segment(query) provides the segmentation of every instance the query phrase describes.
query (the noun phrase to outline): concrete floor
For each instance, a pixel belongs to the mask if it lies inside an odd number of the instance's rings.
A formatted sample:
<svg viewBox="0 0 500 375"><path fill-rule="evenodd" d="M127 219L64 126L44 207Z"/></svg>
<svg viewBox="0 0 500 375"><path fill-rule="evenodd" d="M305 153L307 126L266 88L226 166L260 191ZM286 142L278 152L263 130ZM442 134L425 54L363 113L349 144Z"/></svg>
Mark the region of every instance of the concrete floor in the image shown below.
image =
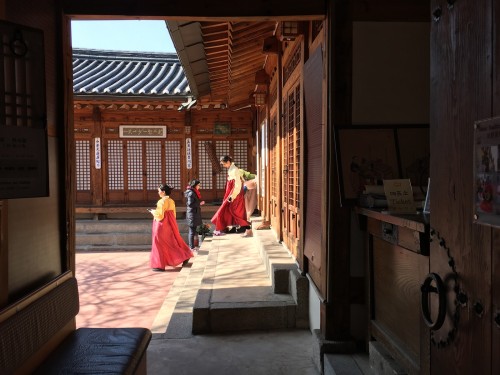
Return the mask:
<svg viewBox="0 0 500 375"><path fill-rule="evenodd" d="M282 331L200 335L173 339L163 338L161 334L155 334L148 349L148 374L155 375L165 375L174 374L178 375L189 374L250 375L284 374L291 375L315 375L319 373L313 361L313 339L311 333L307 330L286 330Z"/></svg>
<svg viewBox="0 0 500 375"><path fill-rule="evenodd" d="M213 296L215 302L224 303L236 303L243 300L256 302L280 297L276 295L270 297L271 281L257 249L255 239L242 237L236 233L220 237L212 237L203 242L198 255L194 258L190 267L183 269L177 277L153 325L153 338L148 349L148 373L153 375L180 374L243 374L302 374L320 374L314 360L314 338L309 329L298 329L266 331L245 331L233 333L192 335L192 310L198 290L210 284L214 291ZM271 231L255 231L255 236L270 235ZM260 221L256 220L254 224L258 225ZM214 276L207 279L207 274Z"/></svg>
<svg viewBox="0 0 500 375"><path fill-rule="evenodd" d="M225 302L249 299L253 301L268 297L271 282L256 248L259 236L270 236L271 230L255 231L256 238L241 238L239 234L230 234L220 237L213 237L203 243L198 254L187 267L174 268L164 273L156 273L149 270L148 261L149 253L77 254L77 276L79 280L82 308L77 320L80 326L144 326L152 329L153 337L147 352L148 373L153 375L184 374L227 374L236 375L283 374L298 375L319 374L318 342L309 329L287 329L268 331L246 331L214 334L192 335L192 310L199 289L204 287L207 272L213 272L215 286L214 299ZM368 374L367 357L362 355L355 366L363 370L337 372L337 374ZM212 263L209 256L214 245L218 247L216 263ZM107 301L107 306L101 306L99 301ZM243 289L248 292L246 297L241 295Z"/></svg>

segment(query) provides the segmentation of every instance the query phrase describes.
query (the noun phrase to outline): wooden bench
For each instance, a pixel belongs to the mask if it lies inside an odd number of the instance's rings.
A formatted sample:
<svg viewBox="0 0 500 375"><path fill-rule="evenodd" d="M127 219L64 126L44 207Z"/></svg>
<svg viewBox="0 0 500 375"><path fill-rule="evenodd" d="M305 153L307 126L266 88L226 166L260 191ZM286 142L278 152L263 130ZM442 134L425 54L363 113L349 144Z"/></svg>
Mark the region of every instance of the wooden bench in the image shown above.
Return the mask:
<svg viewBox="0 0 500 375"><path fill-rule="evenodd" d="M147 374L146 351L152 336L151 331L146 328L82 328L76 329L75 318L79 311L79 300L77 280L73 277L71 272L67 272L14 305L0 312L0 374L67 374L71 373L88 374Z"/></svg>

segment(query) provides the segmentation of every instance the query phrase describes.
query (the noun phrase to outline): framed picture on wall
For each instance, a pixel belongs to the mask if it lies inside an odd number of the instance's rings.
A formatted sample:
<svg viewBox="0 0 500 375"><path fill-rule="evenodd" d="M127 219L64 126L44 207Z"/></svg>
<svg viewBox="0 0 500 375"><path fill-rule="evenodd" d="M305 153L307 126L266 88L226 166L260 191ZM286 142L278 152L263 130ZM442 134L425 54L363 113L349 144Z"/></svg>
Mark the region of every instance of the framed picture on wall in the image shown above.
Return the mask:
<svg viewBox="0 0 500 375"><path fill-rule="evenodd" d="M4 79L0 80L0 90L2 94L2 109L0 113L0 199L7 199L41 197L49 197L49 143L47 123L45 66L43 31L5 22L0 22L0 33L5 45L0 65Z"/></svg>
<svg viewBox="0 0 500 375"><path fill-rule="evenodd" d="M473 189L474 215L474 222L481 224L491 225L496 227L500 227L500 129L500 117L496 117L475 122L474 127L474 185Z"/></svg>
<svg viewBox="0 0 500 375"><path fill-rule="evenodd" d="M429 129L427 125L420 127L410 127L412 128L401 127L397 129L397 137L400 165L400 178L410 178L413 188L418 188L418 191L413 190L415 194L421 194L423 200L427 189L429 174L430 150Z"/></svg>
<svg viewBox="0 0 500 375"><path fill-rule="evenodd" d="M399 177L399 168L394 129L390 128L384 129L373 127L366 128L346 128L337 130L337 153L340 182L341 194L343 202L354 202L365 189L366 185L381 185L383 179L393 179Z"/></svg>
<svg viewBox="0 0 500 375"><path fill-rule="evenodd" d="M216 122L214 125L214 134L217 135L230 135L231 133L231 124L229 123Z"/></svg>
<svg viewBox="0 0 500 375"><path fill-rule="evenodd" d="M373 187L381 186L384 179L410 179L414 190L415 199L425 200L429 175L430 150L429 133L429 125L413 125L389 125L383 126L373 125L357 126L341 128L336 130L337 161L342 202L344 204L354 204L365 190L366 186L370 186L370 194L377 194L378 190Z"/></svg>

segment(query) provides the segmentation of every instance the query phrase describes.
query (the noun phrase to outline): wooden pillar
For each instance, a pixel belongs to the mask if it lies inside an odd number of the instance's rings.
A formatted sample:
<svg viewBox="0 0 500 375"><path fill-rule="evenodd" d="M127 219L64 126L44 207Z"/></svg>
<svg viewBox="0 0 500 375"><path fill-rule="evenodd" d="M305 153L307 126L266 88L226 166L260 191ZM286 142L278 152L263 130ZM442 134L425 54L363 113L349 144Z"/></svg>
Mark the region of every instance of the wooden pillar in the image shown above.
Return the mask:
<svg viewBox="0 0 500 375"><path fill-rule="evenodd" d="M63 128L57 127L58 134L64 135L58 142L59 154L61 159L66 162L60 161L64 175L59 177L60 185L60 190L59 197L61 217L61 231L62 252L61 256L62 260L63 270L72 270L74 275L76 268L75 237L75 207L76 185L76 173L74 169L76 157L75 145L73 107L74 103L73 96L73 78L72 53L70 37L71 33L71 21L69 17L63 16L62 11L57 19L57 24L56 29L62 37L56 41L57 46L56 50L60 51L55 57L59 60L58 65L64 68L57 71L57 94L56 99L63 110L58 122Z"/></svg>
<svg viewBox="0 0 500 375"><path fill-rule="evenodd" d="M350 338L350 290L349 286L350 274L350 246L349 242L350 230L350 208L340 206L340 193L338 185L338 172L336 162L334 128L341 124L349 124L351 120L351 82L352 48L352 27L348 0L341 1L329 1L327 28L328 64L328 94L329 108L326 133L326 151L327 175L326 186L328 190L326 198L326 227L327 231L326 244L328 255L326 281L327 298L321 306L320 322L322 334L326 340L346 340Z"/></svg>

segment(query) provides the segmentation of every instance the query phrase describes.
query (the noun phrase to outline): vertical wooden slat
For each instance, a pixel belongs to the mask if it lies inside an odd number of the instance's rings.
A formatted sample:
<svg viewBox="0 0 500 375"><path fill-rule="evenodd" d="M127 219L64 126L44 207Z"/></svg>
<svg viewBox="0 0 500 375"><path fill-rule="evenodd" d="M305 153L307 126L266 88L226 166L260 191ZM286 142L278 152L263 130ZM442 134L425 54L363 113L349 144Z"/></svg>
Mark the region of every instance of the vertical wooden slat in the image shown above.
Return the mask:
<svg viewBox="0 0 500 375"><path fill-rule="evenodd" d="M309 261L309 267L314 267L318 269L317 273L321 274L321 265L326 257L326 249L322 245L324 241L324 229L321 212L325 206L322 198L323 162L322 146L323 142L323 124L322 117L323 113L322 90L317 89L322 87L323 71L322 48L318 47L310 56L304 67L304 107L306 113L305 128L307 142L304 150L307 155L304 166L303 189L308 193L304 195L305 205L305 217L301 220L305 223L304 234L304 252ZM321 285L321 276L313 280L317 286ZM319 289L322 296L326 297L326 291Z"/></svg>
<svg viewBox="0 0 500 375"><path fill-rule="evenodd" d="M0 309L7 305L8 301L8 263L8 241L7 234L8 236L7 218L8 200L0 200Z"/></svg>
<svg viewBox="0 0 500 375"><path fill-rule="evenodd" d="M57 77L60 90L56 90L57 94L57 102L62 104L63 114L62 129L58 129L60 135L58 145L60 151L59 156L63 159L58 161L64 168L60 167L65 176L59 176L60 186L60 207L62 227L61 231L62 243L66 242L62 252L62 256L64 264L63 270L71 270L74 274L76 270L75 237L75 198L76 174L74 169L75 165L74 131L73 98L73 79L71 57L71 20L60 12L56 18L58 25L57 29L61 32L62 38L60 39L61 47L56 49L62 53L58 57L60 60L60 66L64 69L59 69Z"/></svg>
<svg viewBox="0 0 500 375"><path fill-rule="evenodd" d="M329 256L325 260L327 270L322 277L320 288L327 293L326 302L321 305L321 331L326 339L344 340L350 337L350 296L348 280L350 280L349 238L350 234L350 207L340 207L340 192L338 188L338 172L336 162L334 130L334 126L351 123L352 59L352 20L348 2L332 2L328 3L328 14L326 26L326 43L328 62L327 80L328 90L327 104L329 108L336 108L327 119L324 150L326 178L325 183L327 189L325 193L326 228L326 240L325 245Z"/></svg>

